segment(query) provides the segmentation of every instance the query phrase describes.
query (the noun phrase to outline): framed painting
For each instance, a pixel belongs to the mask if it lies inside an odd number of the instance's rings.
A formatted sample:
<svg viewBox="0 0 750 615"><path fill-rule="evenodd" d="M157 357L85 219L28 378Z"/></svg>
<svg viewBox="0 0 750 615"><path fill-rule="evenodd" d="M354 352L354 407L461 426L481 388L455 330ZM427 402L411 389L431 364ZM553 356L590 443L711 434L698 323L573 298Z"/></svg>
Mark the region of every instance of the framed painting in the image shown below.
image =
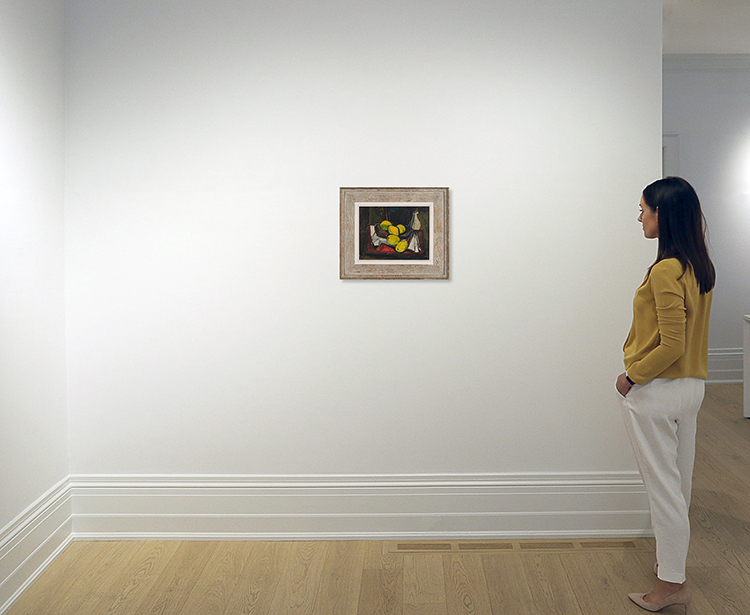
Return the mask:
<svg viewBox="0 0 750 615"><path fill-rule="evenodd" d="M448 279L448 188L340 188L340 279Z"/></svg>

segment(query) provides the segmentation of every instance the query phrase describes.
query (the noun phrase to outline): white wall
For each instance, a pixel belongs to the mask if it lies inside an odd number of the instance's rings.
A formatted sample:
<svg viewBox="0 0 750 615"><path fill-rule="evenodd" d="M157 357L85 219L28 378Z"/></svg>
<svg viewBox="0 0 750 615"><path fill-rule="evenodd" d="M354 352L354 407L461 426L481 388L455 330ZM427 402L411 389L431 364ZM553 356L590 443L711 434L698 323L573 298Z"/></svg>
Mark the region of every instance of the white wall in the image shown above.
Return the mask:
<svg viewBox="0 0 750 615"><path fill-rule="evenodd" d="M64 284L64 66L64 1L39 0L0 0L0 613L4 611L66 543L72 531L71 508L66 486L69 474L66 403Z"/></svg>
<svg viewBox="0 0 750 615"><path fill-rule="evenodd" d="M640 190L659 175L661 120L661 3L652 0L556 2L439 1L287 2L72 0L69 4L67 130L67 290L72 468L73 475L198 474L280 475L635 471L621 423L613 386L630 320L632 295L655 251L636 223ZM338 280L338 190L342 186L450 186L451 281L343 281Z"/></svg>
<svg viewBox="0 0 750 615"><path fill-rule="evenodd" d="M672 56L666 58L664 74L664 133L678 136L680 173L694 185L700 197L708 221L711 253L717 269L717 284L714 295L709 344L716 364L715 377L742 380L742 315L750 313L750 201L750 56Z"/></svg>
<svg viewBox="0 0 750 615"><path fill-rule="evenodd" d="M0 538L4 537L2 529L68 475L64 337L64 272L63 227L64 213L63 46L64 2L40 0L0 0Z"/></svg>

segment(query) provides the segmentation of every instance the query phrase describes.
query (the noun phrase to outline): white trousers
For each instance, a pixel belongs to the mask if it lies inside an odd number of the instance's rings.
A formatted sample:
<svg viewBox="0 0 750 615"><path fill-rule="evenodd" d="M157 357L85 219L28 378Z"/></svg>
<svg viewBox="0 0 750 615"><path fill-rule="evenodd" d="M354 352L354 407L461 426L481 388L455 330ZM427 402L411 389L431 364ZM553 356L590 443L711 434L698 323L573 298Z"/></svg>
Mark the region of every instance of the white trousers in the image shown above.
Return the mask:
<svg viewBox="0 0 750 615"><path fill-rule="evenodd" d="M686 581L685 571L690 535L688 512L690 504L694 461L697 417L705 392L705 380L693 378L655 379L643 385L634 385L623 400L623 416L643 481L649 498L652 526L656 540L659 579L680 584Z"/></svg>

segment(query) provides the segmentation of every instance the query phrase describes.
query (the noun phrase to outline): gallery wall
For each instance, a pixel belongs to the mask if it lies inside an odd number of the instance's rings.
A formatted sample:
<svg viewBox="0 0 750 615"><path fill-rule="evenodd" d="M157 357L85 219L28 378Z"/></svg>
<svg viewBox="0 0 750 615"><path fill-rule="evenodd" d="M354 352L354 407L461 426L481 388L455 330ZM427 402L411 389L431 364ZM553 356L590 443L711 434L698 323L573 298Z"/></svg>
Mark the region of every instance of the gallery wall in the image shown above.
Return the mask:
<svg viewBox="0 0 750 615"><path fill-rule="evenodd" d="M637 224L639 190L660 174L661 97L660 6L655 1L501 2L245 2L72 0L68 9L66 254L71 462L73 475L368 475L635 471L611 384L621 367L621 347L630 323L632 295L655 251ZM340 281L338 275L338 191L341 186L450 186L450 281Z"/></svg>
<svg viewBox="0 0 750 615"><path fill-rule="evenodd" d="M473 1L287 2L70 0L66 14L66 313L71 492L76 536L363 536L477 534L647 533L645 498L620 418L613 380L621 370L621 347L630 323L632 296L656 250L636 222L640 189L660 174L661 96L661 3L584 0L571 4ZM341 281L338 274L339 190L341 186L446 186L450 188L450 281Z"/></svg>
<svg viewBox="0 0 750 615"><path fill-rule="evenodd" d="M748 273L750 266L750 202L750 56L704 56L670 56L665 58L664 83L664 133L670 135L680 173L696 187L708 221L711 254L717 269L717 284L714 295L709 343L714 378L737 381L742 379L743 314L750 314L750 280Z"/></svg>
<svg viewBox="0 0 750 615"><path fill-rule="evenodd" d="M23 514L68 475L66 408L65 394L63 200L64 166L63 1L0 0L0 580L4 579L5 528L13 521L22 522ZM0 587L0 606L5 601Z"/></svg>

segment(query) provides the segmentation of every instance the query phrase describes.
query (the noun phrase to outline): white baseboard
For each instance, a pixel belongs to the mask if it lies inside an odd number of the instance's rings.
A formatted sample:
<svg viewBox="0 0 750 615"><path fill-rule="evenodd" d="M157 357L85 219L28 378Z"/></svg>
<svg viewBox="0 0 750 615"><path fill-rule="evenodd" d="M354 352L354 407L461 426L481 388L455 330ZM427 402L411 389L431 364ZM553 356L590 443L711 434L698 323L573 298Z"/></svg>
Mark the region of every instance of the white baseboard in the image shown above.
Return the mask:
<svg viewBox="0 0 750 615"><path fill-rule="evenodd" d="M651 531L645 490L637 473L574 473L517 475L249 476L71 476L71 490L75 503L73 533L78 539L243 539L247 540L477 538L500 537L646 536Z"/></svg>
<svg viewBox="0 0 750 615"><path fill-rule="evenodd" d="M663 66L663 70L689 70L734 71L750 71L750 54L665 54L662 56Z"/></svg>
<svg viewBox="0 0 750 615"><path fill-rule="evenodd" d="M73 539L100 540L146 539L196 540L470 539L475 538L638 537L651 535L647 498L639 475L633 472L581 473L446 475L207 476L203 475L131 476L118 475L72 476L62 481L0 532L0 614L5 612Z"/></svg>
<svg viewBox="0 0 750 615"><path fill-rule="evenodd" d="M0 531L0 613L4 613L13 603L36 579L67 545L72 539L72 506L70 496L69 482L67 478L51 489L7 526Z"/></svg>
<svg viewBox="0 0 750 615"><path fill-rule="evenodd" d="M744 378L743 365L743 348L721 348L719 349L709 349L708 354L708 378L707 383L714 384L742 383Z"/></svg>

